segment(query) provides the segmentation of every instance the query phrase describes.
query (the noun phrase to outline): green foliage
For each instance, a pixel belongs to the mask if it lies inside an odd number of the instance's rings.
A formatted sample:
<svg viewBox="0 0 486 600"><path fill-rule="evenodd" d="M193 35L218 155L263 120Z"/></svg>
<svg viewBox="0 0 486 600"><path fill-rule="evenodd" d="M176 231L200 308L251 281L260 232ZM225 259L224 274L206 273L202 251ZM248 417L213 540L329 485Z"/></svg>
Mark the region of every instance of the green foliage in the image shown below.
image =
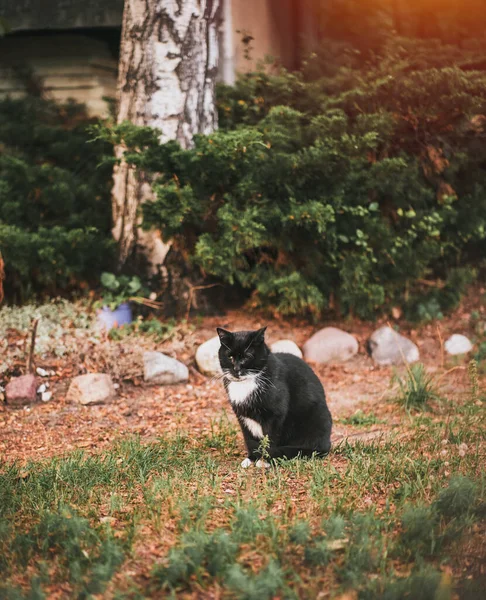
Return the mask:
<svg viewBox="0 0 486 600"><path fill-rule="evenodd" d="M195 136L193 149L182 150L173 142L159 146L156 132L124 124L104 134L113 143L123 139L128 148L126 159L141 169L159 174L155 187L156 199L143 205L144 228L159 228L165 240L172 237L202 273L247 290L252 306L270 306L284 314L318 313L331 304L344 312L367 318L400 303L413 318L435 318L456 305L464 288L477 274L471 266L478 264L486 237L486 190L483 173L486 150L482 140L486 107L486 76L480 66L485 60L481 48L463 50L438 42L404 40L379 42L374 57L354 59L352 53L342 54L331 45L308 61L300 72L252 73L241 77L234 88L222 87L219 94L220 130L208 136ZM431 293L430 283L437 277L445 283Z"/></svg>
<svg viewBox="0 0 486 600"><path fill-rule="evenodd" d="M312 565L318 565L323 566L327 565L331 558L332 554L330 550L326 541L321 539L316 541L311 544L306 545L304 550L306 563L307 562Z"/></svg>
<svg viewBox="0 0 486 600"><path fill-rule="evenodd" d="M452 478L448 487L441 491L436 502L436 507L439 513L446 517L461 517L470 514L474 508L477 500L478 494L477 484L470 479L459 475Z"/></svg>
<svg viewBox="0 0 486 600"><path fill-rule="evenodd" d="M385 583L372 584L359 595L360 600L407 600L412 598L415 600L450 600L451 596L450 586L441 586L441 573L432 567L424 567L413 572L407 577L388 581Z"/></svg>
<svg viewBox="0 0 486 600"><path fill-rule="evenodd" d="M310 537L310 528L309 524L305 521L299 521L294 525L289 533L289 539L292 543L302 545L308 541Z"/></svg>
<svg viewBox="0 0 486 600"><path fill-rule="evenodd" d="M467 288L474 280L478 276L478 271L473 268L452 268L449 272L444 285L437 288L424 294L419 294L406 304L405 309L405 316L411 320L422 321L429 321L443 318L445 312L457 308L462 297Z"/></svg>
<svg viewBox="0 0 486 600"><path fill-rule="evenodd" d="M417 555L428 555L432 553L434 549L437 524L437 514L431 507L427 506L418 505L416 506L408 506L404 511L402 517L402 529L400 537L400 541L405 552Z"/></svg>
<svg viewBox="0 0 486 600"><path fill-rule="evenodd" d="M119 341L133 336L142 335L154 338L155 341L160 342L170 338L176 328L176 321L172 319L163 322L155 318L151 318L144 320L140 315L135 321L122 327L114 328L109 331L108 336L111 340Z"/></svg>
<svg viewBox="0 0 486 600"><path fill-rule="evenodd" d="M345 521L343 517L339 515L331 515L330 517L322 522L322 528L326 534L327 538L332 540L337 539L344 537L345 529Z"/></svg>
<svg viewBox="0 0 486 600"><path fill-rule="evenodd" d="M353 415L347 418L340 419L342 423L345 424L357 426L367 426L379 423L381 422L374 413L365 413L361 410L357 410Z"/></svg>
<svg viewBox="0 0 486 600"><path fill-rule="evenodd" d="M254 507L251 506L247 508L241 508L236 511L236 518L233 527L237 537L242 542L249 541L255 538L257 535L265 530L265 525L260 518L260 516Z"/></svg>
<svg viewBox="0 0 486 600"><path fill-rule="evenodd" d="M226 580L228 587L236 593L238 600L270 600L274 597L284 581L282 570L276 561L271 561L268 566L255 575L246 573L239 565L233 565L229 571Z"/></svg>
<svg viewBox="0 0 486 600"><path fill-rule="evenodd" d="M113 273L103 272L100 279L102 290L102 299L98 304L101 306L108 306L111 310L115 310L119 305L140 296L148 295L148 291L143 288L141 280L138 276L133 276L123 275L117 276Z"/></svg>
<svg viewBox="0 0 486 600"><path fill-rule="evenodd" d="M77 588L81 598L91 594L101 594L124 559L124 553L121 547L114 539L108 529L98 532L90 526L88 520L80 517L68 507L60 507L56 512L46 511L40 514L40 521L24 533L17 533L14 538L12 535L1 540L3 550L7 551L11 560L16 561L25 568L32 562L55 563L65 574L67 580ZM43 598L43 592L38 578L33 578L29 598Z"/></svg>
<svg viewBox="0 0 486 600"><path fill-rule="evenodd" d="M371 513L358 513L354 514L349 527L351 540L349 544L346 548L345 561L339 572L342 581L347 585L355 587L361 583L366 573L376 569L379 563L382 543L382 537L381 530L382 524L377 516Z"/></svg>
<svg viewBox="0 0 486 600"><path fill-rule="evenodd" d="M415 363L410 366L403 377L396 375L394 379L398 382L400 393L398 400L407 410L424 410L428 408L429 404L432 400L439 400L440 398L435 388L433 377L428 374L423 364L419 363Z"/></svg>
<svg viewBox="0 0 486 600"><path fill-rule="evenodd" d="M238 547L228 534L223 531L217 531L211 534L204 532L193 531L183 535L180 546L173 548L169 551L166 565L155 565L152 575L157 585L173 587L189 582L189 578L204 567L211 576L223 576L226 572L228 566L234 563Z"/></svg>
<svg viewBox="0 0 486 600"><path fill-rule="evenodd" d="M90 143L90 127L93 121L88 119L82 106L72 103L62 104L36 97L29 97L20 100L6 99L0 100L0 250L5 261L6 276L5 293L9 299L24 300L30 297L74 290L86 281L95 281L102 269L108 267L113 259L113 245L110 239L110 206L111 166L97 166L110 149L108 145L100 140Z"/></svg>

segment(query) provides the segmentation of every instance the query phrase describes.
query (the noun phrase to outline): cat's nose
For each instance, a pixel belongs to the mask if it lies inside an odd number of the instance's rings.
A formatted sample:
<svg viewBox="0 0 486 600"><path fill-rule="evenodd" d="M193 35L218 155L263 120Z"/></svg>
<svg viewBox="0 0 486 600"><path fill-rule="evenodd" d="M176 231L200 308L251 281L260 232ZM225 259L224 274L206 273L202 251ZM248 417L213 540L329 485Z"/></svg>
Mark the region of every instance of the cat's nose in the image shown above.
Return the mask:
<svg viewBox="0 0 486 600"><path fill-rule="evenodd" d="M235 365L234 370L236 375L239 376L241 372L241 370L239 366L237 365Z"/></svg>

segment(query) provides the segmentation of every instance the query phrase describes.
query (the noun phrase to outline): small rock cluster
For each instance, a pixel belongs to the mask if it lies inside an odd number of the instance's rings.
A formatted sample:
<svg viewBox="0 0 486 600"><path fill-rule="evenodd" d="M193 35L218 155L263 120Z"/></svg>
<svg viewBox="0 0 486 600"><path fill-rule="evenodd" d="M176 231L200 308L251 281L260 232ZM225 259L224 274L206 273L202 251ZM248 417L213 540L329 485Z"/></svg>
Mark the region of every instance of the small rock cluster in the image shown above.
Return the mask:
<svg viewBox="0 0 486 600"><path fill-rule="evenodd" d="M287 339L279 340L271 345L272 352L281 352L293 354L309 362L318 364L347 361L358 353L359 345L357 339L349 333L334 327L327 327L318 331L305 342L302 352L294 341ZM366 348L372 359L377 365L392 365L417 362L420 357L418 346L388 326L383 326L374 331L366 343ZM72 379L66 398L68 402L84 405L104 404L115 398L117 385L107 373L89 373ZM147 385L169 385L187 382L189 377L188 367L176 359L159 352L152 351L143 353L144 380ZM30 374L12 378L4 390L7 403L12 406L19 407L32 403L39 399L47 403L53 396L47 381L39 386L36 375ZM195 361L200 372L209 376L218 376L222 374L218 356L220 341L218 336L214 336L199 346L195 355ZM450 355L466 354L474 347L465 335L454 334L445 342L445 349ZM44 378L52 374L38 367L37 375Z"/></svg>
<svg viewBox="0 0 486 600"><path fill-rule="evenodd" d="M286 339L277 341L270 346L272 352L284 352L294 354L310 363L320 364L347 361L358 353L359 347L357 339L349 333L334 327L327 327L318 331L307 340L303 346L303 352L294 341ZM366 348L372 359L375 363L382 366L417 362L420 357L419 349L415 343L388 326L382 326L374 332L367 341ZM219 376L221 372L218 356L220 345L219 336L214 336L198 347L195 358L197 366L200 372L209 376ZM446 351L450 354L460 354L469 352L472 348L471 342L463 335L454 334L445 344Z"/></svg>

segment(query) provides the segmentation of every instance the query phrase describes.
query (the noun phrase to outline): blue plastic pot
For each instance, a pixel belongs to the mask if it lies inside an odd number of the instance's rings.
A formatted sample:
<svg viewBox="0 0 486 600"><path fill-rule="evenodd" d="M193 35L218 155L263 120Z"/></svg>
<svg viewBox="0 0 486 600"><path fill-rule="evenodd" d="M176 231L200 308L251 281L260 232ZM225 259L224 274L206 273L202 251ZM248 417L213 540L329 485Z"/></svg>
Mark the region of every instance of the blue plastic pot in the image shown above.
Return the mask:
<svg viewBox="0 0 486 600"><path fill-rule="evenodd" d="M114 310L111 310L109 307L105 306L97 312L97 320L101 327L107 330L110 330L115 327L119 327L131 323L133 319L131 308L128 303L123 303Z"/></svg>

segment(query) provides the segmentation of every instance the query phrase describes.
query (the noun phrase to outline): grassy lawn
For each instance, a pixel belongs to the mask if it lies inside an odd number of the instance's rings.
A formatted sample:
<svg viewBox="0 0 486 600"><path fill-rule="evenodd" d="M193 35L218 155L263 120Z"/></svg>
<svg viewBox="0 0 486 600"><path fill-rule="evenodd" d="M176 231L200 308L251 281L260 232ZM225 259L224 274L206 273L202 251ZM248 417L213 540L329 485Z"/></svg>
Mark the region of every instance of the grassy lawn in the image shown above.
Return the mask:
<svg viewBox="0 0 486 600"><path fill-rule="evenodd" d="M484 400L475 386L461 404L433 397L430 410L407 411L411 391L405 382L395 412L402 415L402 424L383 440L340 442L326 459L285 461L270 470L239 469L242 452L240 433L224 417L205 435L194 439L187 430L149 444L131 436L116 441L109 449L89 454L79 450L65 456L25 463L2 462L0 468L0 598L142 598L147 597L268 599L273 598L316 598L413 599L480 598L483 589L485 549ZM364 430L378 421L362 413L355 424Z"/></svg>

